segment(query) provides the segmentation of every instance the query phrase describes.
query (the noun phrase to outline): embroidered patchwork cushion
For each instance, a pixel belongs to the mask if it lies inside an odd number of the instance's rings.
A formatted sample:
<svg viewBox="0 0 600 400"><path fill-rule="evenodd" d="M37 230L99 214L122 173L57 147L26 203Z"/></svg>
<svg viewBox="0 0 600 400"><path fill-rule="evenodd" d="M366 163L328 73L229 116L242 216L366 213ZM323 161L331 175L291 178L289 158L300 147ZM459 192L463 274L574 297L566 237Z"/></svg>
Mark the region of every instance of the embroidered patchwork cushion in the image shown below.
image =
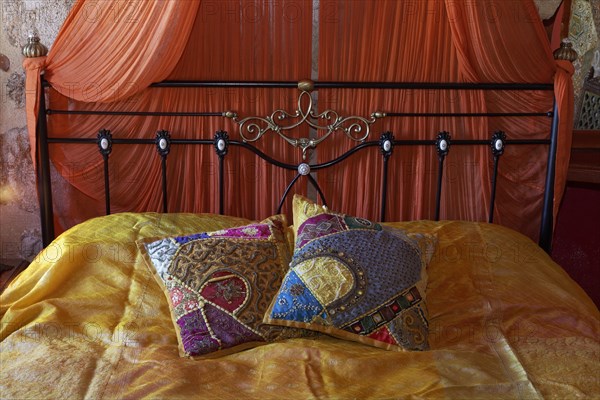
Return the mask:
<svg viewBox="0 0 600 400"><path fill-rule="evenodd" d="M427 258L416 237L409 237L404 231L383 226L367 220L333 212L323 208L297 195L294 199L294 220L297 231L294 255L280 289L265 316L265 322L287 326L306 328L343 338L387 349L423 350L428 349L428 320L425 302L425 290L427 279L425 271Z"/></svg>
<svg viewBox="0 0 600 400"><path fill-rule="evenodd" d="M162 288L168 300L179 343L180 355L192 357L229 353L272 341L299 335L298 330L262 324L264 314L281 283L290 259L288 247L284 231L286 223L284 217L278 216L262 222L234 228L179 237L172 237L138 243L149 268Z"/></svg>

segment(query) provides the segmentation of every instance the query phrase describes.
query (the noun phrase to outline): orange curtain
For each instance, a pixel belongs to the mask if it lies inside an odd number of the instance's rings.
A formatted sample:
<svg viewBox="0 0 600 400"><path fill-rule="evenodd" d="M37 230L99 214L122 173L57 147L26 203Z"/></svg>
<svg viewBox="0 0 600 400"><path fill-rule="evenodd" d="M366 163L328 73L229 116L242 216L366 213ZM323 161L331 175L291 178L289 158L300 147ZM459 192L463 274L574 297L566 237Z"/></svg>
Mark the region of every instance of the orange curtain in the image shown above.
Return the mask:
<svg viewBox="0 0 600 400"><path fill-rule="evenodd" d="M39 73L43 69L53 88L48 95L53 108L85 110L223 112L234 108L240 117L269 115L276 108L296 110L297 89L191 89L147 88L150 83L162 80L297 80L311 77L313 14L311 0L276 2L256 0L107 2L77 1L47 58L26 60L28 125L35 150L35 124L40 90ZM569 65L555 64L532 1L457 2L436 0L413 2L320 0L318 12L318 81L508 82L554 82L560 114L560 142L556 186L556 208L564 187L572 121L572 92ZM333 109L344 115L369 115L372 111L401 112L478 112L552 110L552 93L546 92L421 91L323 90L318 93L318 110ZM500 162L496 221L537 238L545 172L546 148L508 147ZM104 190L100 156L96 145L51 145L51 159L59 173L54 182L58 225L64 228L90 217L103 214ZM228 130L231 140L240 140L237 125L225 118L51 115L49 119L50 137L95 136L100 128L110 129L115 138L151 138L158 129L169 130L173 138L212 138L216 130ZM226 214L262 219L273 212L284 187L296 173L271 168L246 151L231 148L226 160ZM491 172L489 149L453 146L446 161L441 217L447 219L487 220ZM433 218L437 162L434 148L396 148L391 160L387 220ZM503 129L509 138L548 138L549 118L391 118L378 121L372 128L371 140L389 129L400 139L434 139L439 130L450 130L453 139L489 139L492 131ZM110 158L112 211L161 210L160 160L153 146L115 146ZM169 211L217 212L217 158L212 147L173 147L167 163L169 172ZM379 217L381 155L376 147L365 153L353 156L344 167L318 173L318 178L333 208L372 218ZM293 165L301 162L300 153L271 132L256 144L264 151ZM317 148L316 161L328 160L356 144L338 133ZM306 138L310 133L304 127L290 135ZM306 192L304 183L294 191ZM357 182L351 188L342 182Z"/></svg>
<svg viewBox="0 0 600 400"><path fill-rule="evenodd" d="M47 57L25 60L24 66L27 80L27 119L32 151L35 151L35 131L40 83L40 71L45 69L45 77L57 91L72 99L88 102L111 102L127 98L142 91L151 83L166 78L179 59L189 36L200 2L193 0L182 2L160 0L156 1L81 1L75 2Z"/></svg>
<svg viewBox="0 0 600 400"><path fill-rule="evenodd" d="M181 59L169 79L176 80L250 81L296 81L304 77L310 77L311 69L312 19L311 0L274 1L249 0L232 0L223 2L207 2L200 8L192 36ZM227 157L226 165L225 210L227 214L257 219L261 219L273 214L286 186L294 177L296 171L286 171L272 167L249 151L233 147ZM200 104L211 104L212 111L235 111L240 118L269 115L277 108L291 110L296 109L297 89L212 88L189 90L190 96L195 96ZM264 137L253 144L267 154L289 163L296 164L301 160L300 153L277 136L276 132L267 132ZM230 139L241 141L239 127L228 120L220 118L199 120L195 128L212 136L217 129L224 129L229 132ZM201 207L191 208L197 210L217 211L215 197ZM308 127L304 127L291 133L299 137L308 136ZM207 157L215 160L213 148L207 150ZM194 168L194 162L181 160L188 163L188 169ZM201 198L205 193L196 193Z"/></svg>
<svg viewBox="0 0 600 400"><path fill-rule="evenodd" d="M310 76L311 22L310 1L303 0L278 3L239 0L223 2L184 2L162 1L132 2L139 10L137 24L126 25L126 18L133 11L125 6L119 9L124 14L115 20L112 11L118 2L78 2L65 23L47 59L27 60L28 82L36 82L36 73L45 68L47 78L54 88L49 93L51 108L84 111L147 111L222 112L234 108L241 118L252 115L265 116L275 103L287 109L294 109L297 90L235 89L197 89L147 88L151 82L165 80L295 80L299 76ZM53 182L58 231L85 219L104 214L104 184L102 170L102 159L95 145L52 144L51 159L59 174ZM69 115L49 116L49 137L95 137L99 129L110 129L114 139L153 138L156 130L165 129L176 139L194 138L212 139L217 130L229 131L231 140L240 140L236 125L224 118L154 116L150 117ZM226 213L251 218L263 218L273 213L285 185L295 173L271 169L249 152L231 147L225 163ZM153 210L162 211L160 159L154 146L114 145L110 160L112 212ZM218 212L218 159L212 146L174 146L168 157L169 211ZM292 161L298 152L277 140L260 141L258 148L268 153ZM108 39L104 42L97 40L103 33L96 31L87 32L89 13L87 4L95 10L95 29L109 29ZM35 132L36 107L35 94L28 93L31 104L30 132ZM262 198L266 201L238 201L242 192L247 199ZM71 82L94 82L87 85L75 85ZM115 24L124 29L117 36ZM291 47L307 50L290 52ZM73 35L79 38L72 46Z"/></svg>
<svg viewBox="0 0 600 400"><path fill-rule="evenodd" d="M445 0L452 33L453 44L457 50L462 80L469 82L533 82L554 83L554 92L559 114L559 122L554 204L554 217L558 211L565 185L571 146L573 119L573 91L571 77L574 70L570 62L553 60L551 47L533 1L513 2L498 1L458 3L450 0ZM546 152L538 147L509 152L506 162L508 168L502 169L501 178L509 184L501 184L498 196L499 209L498 222L537 238L536 228L539 224L544 180L546 172ZM510 108L523 112L533 112L543 110L552 111L552 95L547 92L514 92L502 97L486 92L486 103L490 112L499 112ZM519 120L512 118L497 118L494 125L514 138L536 138L547 129L549 122L538 118Z"/></svg>
<svg viewBox="0 0 600 400"><path fill-rule="evenodd" d="M455 51L450 41L451 32L445 18L443 3L434 1L426 2L379 2L376 8L368 1L347 2L332 0L322 2L320 26L319 80L326 80L404 82L458 82L458 68ZM319 106L338 109L346 115L368 116L372 111L395 112L434 112L473 111L483 104L479 95L466 91L460 92L421 90L337 90L320 94ZM390 160L387 220L402 220L434 217L435 187L437 168L435 152L432 148L416 147L396 148ZM333 195L331 206L348 212L354 210L363 217L379 218L380 209L382 157L378 148L372 148L369 152L354 156L353 163L333 172L324 180L325 190ZM462 138L460 132L472 132L473 120L446 118L397 118L389 117L377 122L372 128L372 140L385 131L392 131L397 139L435 139L438 132L444 129L452 132L454 138ZM468 177L477 183L469 188L474 192L466 192L460 187L447 188L444 192L449 200L457 200L453 215L445 211L452 205L447 201L442 202L442 215L447 218L481 219L484 214L480 182L485 178L475 175ZM338 154L356 144L339 134L332 146L319 148L319 157L322 161ZM448 159L446 178L455 181L458 164ZM355 188L342 190L342 182L352 178L357 184ZM475 162L455 154L461 162ZM366 24L362 21L377 21L377 24ZM367 175L364 171L378 171ZM342 178L331 179L339 174Z"/></svg>
<svg viewBox="0 0 600 400"><path fill-rule="evenodd" d="M379 2L374 8L371 1L321 1L319 69L319 80L449 82L516 82L554 83L560 113L559 150L557 169L555 209L557 209L564 186L572 124L569 75L555 64L533 2L470 2L440 1L414 2ZM552 111L552 92L540 91L515 92L459 91L356 91L338 90L319 95L321 106L335 108L347 114L366 116L377 110L387 112L541 112ZM520 231L535 239L538 235L547 158L547 147L509 146L501 158L496 203L495 221ZM441 219L487 220L491 186L491 156L489 147L465 147L453 146L446 160L441 207ZM545 117L519 118L387 118L375 124L373 135L392 130L396 139L434 139L440 130L448 130L454 139L489 139L495 130L504 130L509 139L537 139L549 137L550 119ZM433 149L396 148L390 160L389 199L386 220L434 218L435 186L437 175L437 157ZM383 158L375 147L370 153L357 156L348 168L339 171L345 178L331 179L338 171L322 178L327 192L332 194L332 206L347 211L356 210L363 216L376 219L379 215L380 177L363 172L381 168ZM350 147L354 143L340 136L333 146L319 148L319 159L325 160ZM351 190L342 190L342 184L349 176L359 183ZM365 25L364 21L378 21Z"/></svg>

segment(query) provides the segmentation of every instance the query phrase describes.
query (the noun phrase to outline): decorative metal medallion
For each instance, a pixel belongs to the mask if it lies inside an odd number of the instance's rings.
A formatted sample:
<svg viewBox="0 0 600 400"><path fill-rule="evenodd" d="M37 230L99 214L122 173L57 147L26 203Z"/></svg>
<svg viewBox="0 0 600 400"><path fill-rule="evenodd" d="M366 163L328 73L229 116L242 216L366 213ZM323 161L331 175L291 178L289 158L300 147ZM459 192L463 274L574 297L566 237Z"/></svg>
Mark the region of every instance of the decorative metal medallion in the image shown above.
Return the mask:
<svg viewBox="0 0 600 400"><path fill-rule="evenodd" d="M394 138L393 133L388 131L382 134L379 141L379 144L381 152L384 156L385 157L390 157L393 151L393 144Z"/></svg>
<svg viewBox="0 0 600 400"><path fill-rule="evenodd" d="M445 157L448 153L449 152L451 136L449 132L445 131L443 131L438 134L436 142L436 148L439 156L441 157Z"/></svg>
<svg viewBox="0 0 600 400"><path fill-rule="evenodd" d="M112 135L109 130L103 129L98 132L97 138L97 143L99 150L102 155L107 156L112 152L112 144L113 142Z"/></svg>
<svg viewBox="0 0 600 400"><path fill-rule="evenodd" d="M155 141L157 148L158 153L162 156L166 156L169 154L170 150L171 141L171 137L169 132L165 130L157 130Z"/></svg>
<svg viewBox="0 0 600 400"><path fill-rule="evenodd" d="M229 137L227 132L223 131L218 131L215 133L214 140L214 144L216 152L219 157L223 157L227 154L228 150L229 142Z"/></svg>
<svg viewBox="0 0 600 400"><path fill-rule="evenodd" d="M490 144L491 146L492 154L495 156L499 156L503 154L505 148L506 134L502 131L496 131L492 136Z"/></svg>
<svg viewBox="0 0 600 400"><path fill-rule="evenodd" d="M310 174L311 168L309 164L305 163L301 163L298 167L298 173L303 176Z"/></svg>
<svg viewBox="0 0 600 400"><path fill-rule="evenodd" d="M240 119L236 113L231 111L224 112L223 116L231 119L240 126L240 135L244 142L252 142L256 141L269 131L275 132L291 145L302 149L303 159L306 159L307 149L315 147L336 131L341 131L349 138L357 142L364 142L370 133L370 126L378 119L385 117L385 112L373 112L369 118L357 116L342 117L335 110L326 110L320 113L313 109L313 99L308 91L302 89L297 101L297 110L290 112L280 109L265 117L252 116ZM305 123L317 130L321 130L327 132L321 136L314 138L293 138L283 133ZM280 125L280 123L292 119L296 121L286 125ZM302 85L298 85L303 88L309 88ZM319 122L324 120L325 124Z"/></svg>

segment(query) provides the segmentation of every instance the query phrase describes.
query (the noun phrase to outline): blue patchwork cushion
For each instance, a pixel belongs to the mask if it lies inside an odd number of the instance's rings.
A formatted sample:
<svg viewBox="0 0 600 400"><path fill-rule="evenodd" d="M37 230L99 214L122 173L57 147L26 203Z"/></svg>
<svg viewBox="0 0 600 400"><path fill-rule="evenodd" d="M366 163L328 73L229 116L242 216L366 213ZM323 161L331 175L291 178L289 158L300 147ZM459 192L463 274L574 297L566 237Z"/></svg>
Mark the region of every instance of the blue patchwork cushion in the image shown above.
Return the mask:
<svg viewBox="0 0 600 400"><path fill-rule="evenodd" d="M408 235L403 230L386 227L370 221L321 209L299 217L294 215L295 221L303 221L297 228L296 244L290 267L264 319L266 323L310 329L330 334L334 336L388 349L405 350L428 350L428 319L425 301L426 275L426 261L417 239ZM294 213L314 209L301 203L310 201L298 196L294 201Z"/></svg>

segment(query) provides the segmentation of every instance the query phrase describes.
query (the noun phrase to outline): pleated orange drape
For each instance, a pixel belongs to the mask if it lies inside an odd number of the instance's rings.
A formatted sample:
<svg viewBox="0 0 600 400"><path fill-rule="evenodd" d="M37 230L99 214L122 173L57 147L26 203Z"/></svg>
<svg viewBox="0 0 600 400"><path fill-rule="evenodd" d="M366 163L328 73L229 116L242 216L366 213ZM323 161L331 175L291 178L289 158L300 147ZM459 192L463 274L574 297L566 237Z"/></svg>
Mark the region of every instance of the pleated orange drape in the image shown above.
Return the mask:
<svg viewBox="0 0 600 400"><path fill-rule="evenodd" d="M533 2L490 1L486 2L427 1L419 2L387 2L353 1L325 0L321 2L321 11L332 18L320 20L319 79L324 80L373 81L554 83L560 114L559 149L556 184L555 211L558 207L564 186L570 139L572 99L569 94L569 74L554 62ZM320 106L341 109L346 114L367 115L376 110L387 112L543 112L552 110L552 92L424 91L357 91L339 90L320 94ZM538 235L548 149L540 146L509 146L501 159L496 206L495 221L520 231L535 239ZM490 148L453 146L446 161L441 208L441 219L487 220L492 176ZM445 118L387 118L374 124L374 134L391 130L397 139L434 139L439 131L448 130L454 139L489 139L494 131L503 130L510 139L549 138L550 118ZM437 157L433 149L396 148L390 162L390 181L387 220L434 218L435 186L437 175ZM348 211L355 210L362 216L376 219L379 215L380 178L377 172L369 175L363 171L381 170L382 158L377 148L369 153L355 158L351 165L324 177L325 190L332 195L332 207ZM343 136L333 146L319 148L319 160L326 160L354 144ZM350 190L341 190L346 179L359 176L358 185ZM343 178L330 179L340 173ZM365 25L364 21L378 21Z"/></svg>
<svg viewBox="0 0 600 400"><path fill-rule="evenodd" d="M39 74L43 69L53 88L49 95L52 107L79 110L237 112L241 116L267 116L277 108L295 110L298 91L291 89L187 89L147 88L150 83L162 80L297 80L311 77L313 16L311 0L277 2L253 0L207 1L76 2L47 58L26 60L28 127L35 150L35 126L40 88ZM461 2L436 0L414 2L321 0L318 4L318 56L314 61L320 81L505 82L554 82L560 117L555 209L559 203L565 180L572 121L571 64L555 63L532 1ZM333 109L344 115L369 115L372 111L403 112L442 112L551 111L552 92L415 91L321 90L318 96L318 110ZM496 221L537 238L547 151L542 147L512 146L502 155L497 200ZM59 174L54 183L59 227L64 228L103 212L102 160L95 145L51 145L51 158ZM50 136L62 137L73 135L95 137L99 128L111 129L115 138L151 138L157 129L167 129L174 138L212 138L216 130L225 129L235 141L240 139L237 126L227 119L195 117L146 117L53 115L49 119ZM490 197L491 162L488 149L453 146L446 162L441 214L446 219L486 220ZM246 151L231 148L226 161L226 213L258 219L271 214L285 186L295 174L271 168ZM387 220L433 218L437 166L434 148L395 148L391 163ZM398 138L434 139L439 130L448 130L454 139L489 139L492 132L501 128L509 138L548 138L549 119L481 118L386 118L374 124L371 140L389 129ZM152 146L115 146L110 158L113 211L161 210L160 160ZM169 211L217 212L217 160L211 147L174 147L169 157ZM376 147L370 152L352 156L345 167L318 173L318 179L334 208L372 218L379 217L381 155ZM271 132L257 144L262 150L294 165L301 162L300 153ZM333 139L318 146L316 160L325 161L356 144L337 133ZM304 127L291 135L307 138L308 130ZM294 191L305 192L304 183Z"/></svg>
<svg viewBox="0 0 600 400"><path fill-rule="evenodd" d="M236 0L232 1L206 3L200 10L192 35L185 52L169 79L178 80L254 81L295 81L302 77L310 77L311 69L312 17L311 0L297 0L281 2ZM228 155L226 166L226 213L250 218L261 219L273 214L287 184L293 179L295 172L272 167L249 151L232 146ZM215 105L212 109L236 111L240 119L252 116L265 117L277 109L291 110L296 109L297 89L241 89L235 88L221 89L191 90L202 102ZM272 132L268 132L265 137L253 143L257 148L277 159L296 164L301 160L300 153ZM233 140L241 140L238 126L228 120L216 119L198 121L197 129L212 133L218 129L226 129ZM308 136L308 126L294 131L292 135ZM211 204L205 204L202 210L216 211L216 200Z"/></svg>
<svg viewBox="0 0 600 400"><path fill-rule="evenodd" d="M554 92L559 114L559 122L554 205L554 215L556 216L564 190L570 154L573 120L573 91L571 77L574 69L570 62L553 60L551 47L533 1L513 2L502 1L457 3L450 0L445 1L452 34L453 45L458 51L461 80L468 82L491 82L498 81L524 83L531 82L554 83ZM538 147L510 152L501 176L508 184L500 185L498 222L537 238L536 229L539 224L544 180L546 169L546 151ZM545 109L552 111L552 95L547 92L513 92L503 97L486 92L487 111L494 112L510 109L526 112L533 112ZM538 118L519 120L513 118L497 118L494 125L516 138L537 138L549 123ZM515 210L526 211L517 214Z"/></svg>
<svg viewBox="0 0 600 400"><path fill-rule="evenodd" d="M160 0L143 2L135 1L114 2L81 1L75 2L47 57L24 60L27 82L27 119L32 151L35 151L35 131L40 85L40 72L45 70L45 77L58 92L72 99L85 102L111 102L125 99L142 91L153 82L165 79L178 61L188 40L200 2L193 0L181 2Z"/></svg>
<svg viewBox="0 0 600 400"><path fill-rule="evenodd" d="M273 111L273 103L287 109L295 108L297 89L198 89L146 88L153 81L168 80L295 80L299 76L310 76L311 20L310 1L303 0L278 3L239 0L223 2L184 2L164 1L134 2L139 8L139 24L152 15L155 20L141 32L127 34L126 29L135 29L137 25L123 22L133 11L125 6L121 9L124 15L113 22L109 2L89 2L96 8L107 7L93 14L99 19L106 15L107 21L97 23L96 30L106 26L111 32L111 40L121 41L123 49L111 48L110 59L100 67L84 58L92 56L84 43L74 45L77 50L85 50L84 56L70 51L72 36L85 27L89 13L83 2L73 9L47 59L27 60L29 81L34 81L40 69L46 69L46 77L53 86L49 96L53 108L72 110L218 112L233 110L243 117L253 115L263 116ZM54 182L55 208L59 230L104 212L104 185L100 154L94 145L51 144L51 158L60 175ZM100 128L110 129L114 138L152 138L158 129L168 130L173 138L197 138L212 139L217 130L229 130L231 139L238 140L237 125L224 118L184 117L155 117L54 115L49 118L49 136L54 137L82 136L95 137ZM295 173L269 168L252 153L231 147L225 165L226 213L251 218L263 218L273 213L285 186ZM112 212L162 210L160 159L154 146L117 146L110 155ZM212 146L173 146L167 162L169 173L169 211L218 212L218 159ZM256 143L262 151L289 160L300 159L298 152L282 141L268 139ZM156 58L139 49L154 46ZM86 38L97 44L101 33L96 32ZM93 45L94 60L102 59L102 52ZM29 131L35 132L35 109ZM86 82L86 85L72 85L73 81ZM179 11L175 14L166 15L171 8ZM175 31L167 35L164 25ZM105 51L111 46L107 41L103 46ZM114 31L123 28L120 37ZM304 127L300 135L308 135ZM119 55L128 58L119 62ZM300 49L290 53L292 47Z"/></svg>

